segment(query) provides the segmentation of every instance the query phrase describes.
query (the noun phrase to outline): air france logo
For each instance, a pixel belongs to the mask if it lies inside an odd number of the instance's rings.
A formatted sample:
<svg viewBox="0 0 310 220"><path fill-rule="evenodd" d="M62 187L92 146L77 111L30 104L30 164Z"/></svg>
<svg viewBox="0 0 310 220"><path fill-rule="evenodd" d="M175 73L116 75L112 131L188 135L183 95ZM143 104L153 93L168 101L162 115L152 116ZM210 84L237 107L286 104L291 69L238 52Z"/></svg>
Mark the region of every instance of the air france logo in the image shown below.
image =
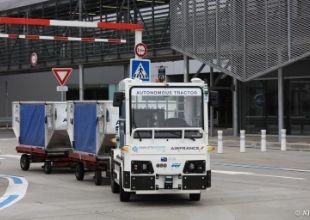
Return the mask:
<svg viewBox="0 0 310 220"><path fill-rule="evenodd" d="M139 147L135 146L133 147L132 148L133 153L134 152L138 152L138 148Z"/></svg>
<svg viewBox="0 0 310 220"><path fill-rule="evenodd" d="M172 152L173 151L188 150L200 150L200 148L198 147L171 147Z"/></svg>
<svg viewBox="0 0 310 220"><path fill-rule="evenodd" d="M172 163L171 167L174 168L179 168L181 165L181 163Z"/></svg>

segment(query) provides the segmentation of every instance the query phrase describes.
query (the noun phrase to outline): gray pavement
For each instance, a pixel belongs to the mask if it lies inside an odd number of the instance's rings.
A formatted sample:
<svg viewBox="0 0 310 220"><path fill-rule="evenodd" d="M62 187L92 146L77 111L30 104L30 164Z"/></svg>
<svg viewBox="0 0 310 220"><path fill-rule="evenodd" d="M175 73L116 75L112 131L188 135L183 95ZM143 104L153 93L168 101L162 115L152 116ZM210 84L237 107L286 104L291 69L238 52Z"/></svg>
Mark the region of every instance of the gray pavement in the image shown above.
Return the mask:
<svg viewBox="0 0 310 220"><path fill-rule="evenodd" d="M294 151L282 152L278 150L271 150L263 153L254 148L248 149L246 153L239 153L237 148L228 148L221 154L213 153L212 158L212 165L213 173L211 190L203 192L201 202L190 202L186 196L135 196L132 202L126 203L121 203L117 194L112 194L109 186L94 186L91 174L87 176L85 181L81 182L76 181L73 173L68 170L58 170L49 175L44 174L40 164L34 164L28 172L20 171L18 158L4 156L15 154L14 147L17 142L13 139L0 140L0 147L4 158L0 166L0 174L5 174L23 176L28 180L29 184L27 194L23 200L0 212L0 220L40 220L51 219L55 220L112 219L132 219L181 220L185 219L202 220L230 220L234 219L249 220L271 219L275 220L310 219L310 215L298 216L302 212L310 210L310 152L304 152Z"/></svg>
<svg viewBox="0 0 310 220"><path fill-rule="evenodd" d="M3 197L3 193L4 194L6 190L8 185L8 181L4 178L1 178L0 176L0 199L2 195ZM0 165L1 167L1 163Z"/></svg>

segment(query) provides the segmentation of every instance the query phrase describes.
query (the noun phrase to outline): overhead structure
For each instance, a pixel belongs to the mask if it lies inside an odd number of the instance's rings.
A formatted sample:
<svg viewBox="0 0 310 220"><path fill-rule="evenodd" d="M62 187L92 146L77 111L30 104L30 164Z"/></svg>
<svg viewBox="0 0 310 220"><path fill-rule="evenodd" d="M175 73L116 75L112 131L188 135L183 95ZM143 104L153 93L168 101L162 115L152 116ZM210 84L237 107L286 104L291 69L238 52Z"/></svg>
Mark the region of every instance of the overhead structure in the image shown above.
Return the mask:
<svg viewBox="0 0 310 220"><path fill-rule="evenodd" d="M172 48L187 55L197 59L233 77L242 81L247 81L256 78L302 59L306 57L310 56L310 1L288 0L249 0L245 1L231 0L171 0L170 6L171 24L171 42Z"/></svg>
<svg viewBox="0 0 310 220"><path fill-rule="evenodd" d="M118 39L110 38L102 39L104 38L83 37L85 38L78 37L58 36L52 36L32 35L22 35L14 34L0 33L0 38L16 39L35 40L41 40L60 41L75 41L93 43L95 42L100 43L106 43L121 44L126 43L126 40L124 39Z"/></svg>
<svg viewBox="0 0 310 220"><path fill-rule="evenodd" d="M169 0L151 1L129 0L59 0L55 1L47 0L26 0L22 1L16 0L2 0L6 3L0 4L0 33L16 35L30 35L27 40L16 38L0 38L0 74L21 73L48 71L55 66L72 66L76 68L82 63L84 68L102 65L128 65L136 42L142 41L135 30L144 29L143 42L148 45L148 58L159 61L180 59L181 55L170 48L170 32ZM35 52L39 58L36 66L29 65L29 56ZM93 39L109 39L109 42L104 42L93 41ZM30 39L37 37L42 35L42 40L38 42ZM74 41L66 42L66 38L72 36ZM43 40L48 38L57 40ZM117 38L116 42L110 40ZM122 41L126 39L126 44ZM77 39L75 37L84 39Z"/></svg>
<svg viewBox="0 0 310 220"><path fill-rule="evenodd" d="M61 20L41 19L26 18L6 17L0 17L0 24L9 24L22 25L43 26L47 26L68 27L89 28L111 29L112 30L142 30L144 29L142 25L140 24L125 23L107 22L94 22L65 20Z"/></svg>

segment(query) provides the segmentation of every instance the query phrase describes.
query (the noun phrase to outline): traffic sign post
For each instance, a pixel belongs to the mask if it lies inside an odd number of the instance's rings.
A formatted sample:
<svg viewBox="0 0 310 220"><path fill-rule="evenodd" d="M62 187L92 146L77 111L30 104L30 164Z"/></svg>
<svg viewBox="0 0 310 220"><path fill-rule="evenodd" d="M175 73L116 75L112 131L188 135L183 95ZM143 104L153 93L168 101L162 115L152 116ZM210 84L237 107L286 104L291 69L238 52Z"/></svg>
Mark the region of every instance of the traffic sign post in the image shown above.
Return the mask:
<svg viewBox="0 0 310 220"><path fill-rule="evenodd" d="M52 71L54 75L60 86L57 87L57 91L60 92L61 92L61 101L64 101L64 93L68 91L68 87L66 86L65 85L73 70L72 68L52 68Z"/></svg>
<svg viewBox="0 0 310 220"><path fill-rule="evenodd" d="M130 62L130 77L133 79L138 78L142 80L142 81L149 82L151 81L151 61L147 59L131 59Z"/></svg>
<svg viewBox="0 0 310 220"><path fill-rule="evenodd" d="M146 56L147 54L147 47L146 45L142 43L138 43L135 47L135 52L136 58L142 58Z"/></svg>
<svg viewBox="0 0 310 220"><path fill-rule="evenodd" d="M37 53L33 52L35 53L32 53L30 58L30 62L32 66L36 66L37 65L38 57Z"/></svg>

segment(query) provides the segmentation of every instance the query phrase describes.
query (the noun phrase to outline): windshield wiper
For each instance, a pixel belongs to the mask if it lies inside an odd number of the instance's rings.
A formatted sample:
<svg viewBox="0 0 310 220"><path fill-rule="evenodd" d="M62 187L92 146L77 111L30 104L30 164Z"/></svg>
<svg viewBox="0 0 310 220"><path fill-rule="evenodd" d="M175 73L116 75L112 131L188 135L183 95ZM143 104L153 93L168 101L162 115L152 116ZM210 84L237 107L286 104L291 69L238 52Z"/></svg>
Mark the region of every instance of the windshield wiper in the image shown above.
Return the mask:
<svg viewBox="0 0 310 220"><path fill-rule="evenodd" d="M157 131L155 131L155 138L165 138L169 139L170 138L174 138L172 137L167 137L167 134L171 134L175 137L181 138L182 137L182 133L181 135L180 131L170 130L159 131L161 130Z"/></svg>
<svg viewBox="0 0 310 220"><path fill-rule="evenodd" d="M196 138L192 137L184 137L185 139L189 139L195 141L196 141Z"/></svg>

